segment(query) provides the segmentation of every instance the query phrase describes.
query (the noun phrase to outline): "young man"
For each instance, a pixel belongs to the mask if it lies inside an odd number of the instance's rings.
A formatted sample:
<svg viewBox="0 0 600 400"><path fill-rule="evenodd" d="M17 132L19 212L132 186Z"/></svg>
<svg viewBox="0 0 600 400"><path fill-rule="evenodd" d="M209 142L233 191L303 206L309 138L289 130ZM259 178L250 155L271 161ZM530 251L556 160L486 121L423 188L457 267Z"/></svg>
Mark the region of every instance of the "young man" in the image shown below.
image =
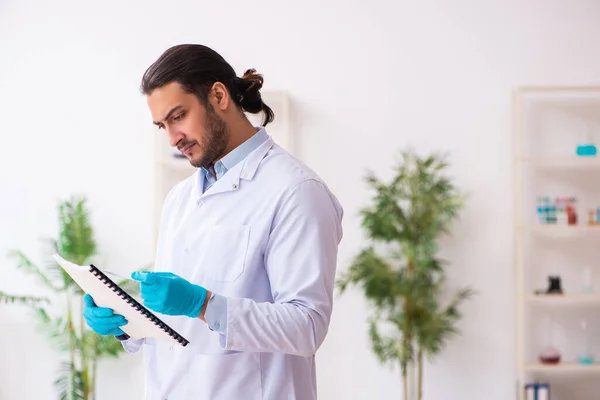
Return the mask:
<svg viewBox="0 0 600 400"><path fill-rule="evenodd" d="M154 272L132 274L140 283L143 303L191 342L186 348L148 339L122 341L127 352L145 351L148 399L191 400L284 400L312 400L317 398L315 354L326 335L330 321L338 248L342 235L342 207L320 178L274 142L264 127L274 119L273 111L261 100L260 92L264 79L251 69L240 78L219 54L202 45L180 45L168 49L144 74L142 85L155 124L168 135L171 146L178 148L198 170L194 175L175 186L164 201ZM85 318L90 327L100 334L120 336L126 320L109 309L96 307L90 297L86 295ZM253 127L243 112L264 113L263 127Z"/></svg>

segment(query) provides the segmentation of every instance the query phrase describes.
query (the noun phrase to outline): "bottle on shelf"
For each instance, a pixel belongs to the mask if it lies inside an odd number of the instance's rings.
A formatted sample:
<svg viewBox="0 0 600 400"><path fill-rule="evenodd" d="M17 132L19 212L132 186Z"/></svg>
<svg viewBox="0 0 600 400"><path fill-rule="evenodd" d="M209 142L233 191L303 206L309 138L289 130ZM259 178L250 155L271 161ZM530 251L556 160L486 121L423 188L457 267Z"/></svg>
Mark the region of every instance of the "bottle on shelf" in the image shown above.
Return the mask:
<svg viewBox="0 0 600 400"><path fill-rule="evenodd" d="M597 156L597 149L593 139L588 125L586 123L583 131L578 145L577 144L576 153L579 156Z"/></svg>
<svg viewBox="0 0 600 400"><path fill-rule="evenodd" d="M537 219L538 223L542 224L546 223L545 218L546 215L544 198L541 196L537 196L536 201L536 211Z"/></svg>
<svg viewBox="0 0 600 400"><path fill-rule="evenodd" d="M583 269L582 278L582 286L581 291L586 294L590 294L594 292L594 290L592 282L592 275L591 268L587 267Z"/></svg>
<svg viewBox="0 0 600 400"><path fill-rule="evenodd" d="M552 319L549 314L546 318L546 329L545 333L546 337L546 344L542 346L542 348L538 356L539 362L546 365L555 365L560 363L561 359L561 354L559 350L554 346L553 341L553 323Z"/></svg>
<svg viewBox="0 0 600 400"><path fill-rule="evenodd" d="M588 210L588 226L600 226L600 206L598 206L594 209L592 209Z"/></svg>
<svg viewBox="0 0 600 400"><path fill-rule="evenodd" d="M556 223L556 205L551 200L550 196L537 196L536 201L536 209L537 219L538 223L543 224L551 224Z"/></svg>
<svg viewBox="0 0 600 400"><path fill-rule="evenodd" d="M556 223L559 225L567 225L568 223L568 205L569 203L565 199L558 197L556 199Z"/></svg>
<svg viewBox="0 0 600 400"><path fill-rule="evenodd" d="M583 319L580 325L582 332L582 342L581 349L578 354L577 359L578 363L584 365L590 365L594 363L594 357L590 349L589 338L589 334L587 324L587 320Z"/></svg>
<svg viewBox="0 0 600 400"><path fill-rule="evenodd" d="M539 289L534 291L534 295L560 295L565 294L562 287L561 280L560 276L556 275L552 275L548 277L548 284L547 288L543 289Z"/></svg>
<svg viewBox="0 0 600 400"><path fill-rule="evenodd" d="M524 400L550 400L550 383L541 383L537 382L535 383L529 383L525 384L525 393Z"/></svg>
<svg viewBox="0 0 600 400"><path fill-rule="evenodd" d="M577 214L575 206L576 201L577 201L575 197L571 197L567 205L568 225L577 225L578 217L577 219Z"/></svg>
<svg viewBox="0 0 600 400"><path fill-rule="evenodd" d="M536 219L539 224L573 225L577 225L578 220L577 211L575 205L578 200L574 197L558 197L552 198L549 196L536 196Z"/></svg>
<svg viewBox="0 0 600 400"><path fill-rule="evenodd" d="M562 290L561 280L560 276L556 275L556 276L553 275L548 277L549 283L547 291L547 294L563 294L563 288Z"/></svg>
<svg viewBox="0 0 600 400"><path fill-rule="evenodd" d="M596 212L593 210L589 210L588 213L588 226L593 226L597 224L597 212Z"/></svg>

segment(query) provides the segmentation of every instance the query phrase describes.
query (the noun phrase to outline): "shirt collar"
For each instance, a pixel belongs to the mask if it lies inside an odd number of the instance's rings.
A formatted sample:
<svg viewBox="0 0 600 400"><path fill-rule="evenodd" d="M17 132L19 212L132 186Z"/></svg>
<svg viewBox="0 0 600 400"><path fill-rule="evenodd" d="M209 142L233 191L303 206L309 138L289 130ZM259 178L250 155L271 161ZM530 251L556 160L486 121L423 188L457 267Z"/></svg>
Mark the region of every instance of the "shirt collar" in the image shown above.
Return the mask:
<svg viewBox="0 0 600 400"><path fill-rule="evenodd" d="M229 170L243 160L253 151L266 141L269 137L264 127L256 127L257 132L252 136L215 163L214 169L218 179ZM210 172L202 166L200 169L200 179L204 180Z"/></svg>
<svg viewBox="0 0 600 400"><path fill-rule="evenodd" d="M264 128L260 128L256 128L259 130L255 134L233 150L222 158L219 162L228 170L229 170L245 158L254 150L269 138Z"/></svg>
<svg viewBox="0 0 600 400"><path fill-rule="evenodd" d="M232 185L221 185L222 187L216 191L213 190L213 194L223 192L225 187L232 187L234 190L238 188L240 179L248 180L252 180L261 162L270 149L275 145L274 141L269 135L265 133L265 140L244 159L231 169L230 173L232 174L228 179ZM206 178L203 172L202 168L198 168L192 181L192 196L195 198L201 198L205 193L204 186L205 188Z"/></svg>

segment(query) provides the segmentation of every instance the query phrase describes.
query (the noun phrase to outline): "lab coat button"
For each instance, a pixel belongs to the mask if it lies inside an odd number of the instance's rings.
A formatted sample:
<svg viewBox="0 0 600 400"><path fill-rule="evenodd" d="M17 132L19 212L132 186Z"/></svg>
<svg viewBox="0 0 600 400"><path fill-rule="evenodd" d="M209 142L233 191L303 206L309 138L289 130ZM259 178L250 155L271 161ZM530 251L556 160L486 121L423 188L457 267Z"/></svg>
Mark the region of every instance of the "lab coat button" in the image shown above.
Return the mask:
<svg viewBox="0 0 600 400"><path fill-rule="evenodd" d="M235 183L233 183L232 186L235 190L236 189L238 185Z"/></svg>

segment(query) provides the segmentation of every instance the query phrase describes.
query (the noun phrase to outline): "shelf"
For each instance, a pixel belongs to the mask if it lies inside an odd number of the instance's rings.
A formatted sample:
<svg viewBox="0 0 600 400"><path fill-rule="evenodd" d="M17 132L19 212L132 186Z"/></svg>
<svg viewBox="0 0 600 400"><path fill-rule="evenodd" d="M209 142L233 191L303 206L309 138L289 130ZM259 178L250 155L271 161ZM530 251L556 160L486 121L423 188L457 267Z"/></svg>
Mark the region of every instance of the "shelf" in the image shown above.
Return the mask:
<svg viewBox="0 0 600 400"><path fill-rule="evenodd" d="M523 157L518 160L519 162L541 167L556 168L596 168L600 169L600 156L558 156L556 157Z"/></svg>
<svg viewBox="0 0 600 400"><path fill-rule="evenodd" d="M531 294L525 296L525 301L529 303L548 305L567 305L590 304L600 303L600 294L593 293L591 294L567 293L562 295L535 295Z"/></svg>
<svg viewBox="0 0 600 400"><path fill-rule="evenodd" d="M544 224L533 224L527 226L527 229L542 235L559 237L577 235L590 233L595 234L600 233L600 225L589 225L585 224L575 225L566 225Z"/></svg>
<svg viewBox="0 0 600 400"><path fill-rule="evenodd" d="M569 318L592 312L600 306L600 293L583 293L577 285L576 270L565 274L565 283L575 279L575 285L566 284L568 291L561 295L536 295L529 282L541 282L539 289L545 288L543 277L572 265L594 265L600 233L600 226L588 224L589 210L595 209L598 201L597 180L600 170L600 156L578 156L575 149L587 131L600 122L600 87L541 87L537 88L518 88L513 99L513 185L515 245L514 250L515 263L516 321L517 328L515 356L518 382L533 382L540 378L553 385L555 381L564 381L564 392L574 399L581 397L579 385L573 378L586 375L593 381L600 372L600 361L590 365L579 364L576 357L566 357L557 365L542 364L533 356L531 347L539 344L540 334L548 330L541 314L555 312ZM543 194L552 197L574 196L577 200L575 205L579 224L571 226L566 224L539 224L536 218L538 197ZM562 355L577 354L582 336L576 324L564 325ZM525 392L519 390L517 400L526 400ZM600 384L595 384L594 391L600 390ZM590 329L597 330L595 324Z"/></svg>
<svg viewBox="0 0 600 400"><path fill-rule="evenodd" d="M596 363L589 365L583 365L573 362L563 362L556 365L546 365L538 363L528 364L525 366L525 370L529 372L555 372L559 373L588 372L600 373L600 363Z"/></svg>

